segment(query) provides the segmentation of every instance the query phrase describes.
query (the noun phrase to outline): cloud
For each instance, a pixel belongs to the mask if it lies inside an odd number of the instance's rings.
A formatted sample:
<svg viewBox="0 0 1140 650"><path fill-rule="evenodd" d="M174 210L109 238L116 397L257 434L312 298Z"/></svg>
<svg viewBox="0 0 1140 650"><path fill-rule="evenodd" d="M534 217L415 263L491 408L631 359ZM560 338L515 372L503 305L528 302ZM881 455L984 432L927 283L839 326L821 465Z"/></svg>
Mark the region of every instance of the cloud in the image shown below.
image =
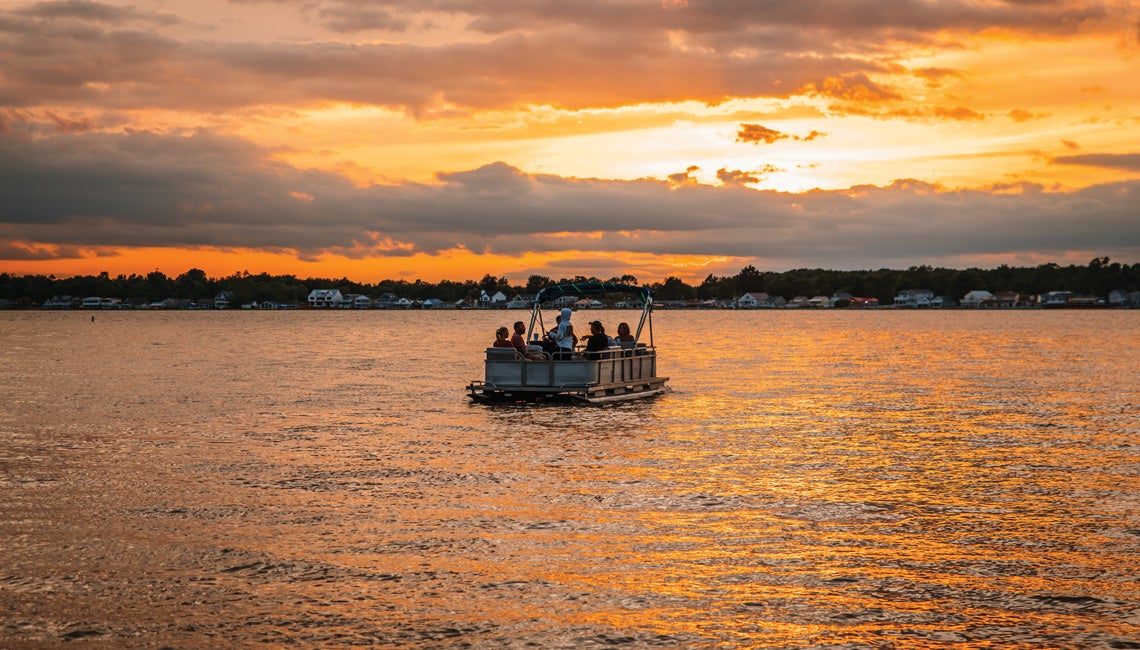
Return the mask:
<svg viewBox="0 0 1140 650"><path fill-rule="evenodd" d="M1022 109L1013 109L1008 114L1010 118L1016 122L1025 122L1037 119L1042 119L1049 116L1045 114L1036 114L1030 111Z"/></svg>
<svg viewBox="0 0 1140 650"><path fill-rule="evenodd" d="M959 72L950 68L929 67L912 70L915 76L926 80L928 85L932 87L938 87L945 78L961 78L964 76Z"/></svg>
<svg viewBox="0 0 1140 650"><path fill-rule="evenodd" d="M876 103L885 101L903 99L900 94L873 82L864 74L860 72L847 75L826 77L821 83L808 85L805 89L809 92L823 96L851 102L864 103Z"/></svg>
<svg viewBox="0 0 1140 650"><path fill-rule="evenodd" d="M964 121L985 120L985 115L964 107L940 107L934 107L933 112L936 117L947 119Z"/></svg>
<svg viewBox="0 0 1140 650"><path fill-rule="evenodd" d="M716 104L734 97L787 97L803 91L851 103L897 101L903 93L875 76L909 75L898 63L901 49L917 46L954 47L981 31L1060 36L1095 33L1119 36L1121 25L1135 24L1137 11L1129 5L1067 2L1008 5L1001 3L900 1L888 3L846 1L737 3L637 3L611 0L571 3L457 0L398 0L369 4L329 0L278 1L276 11L325 28L303 39L229 40L215 37L189 19L107 3L68 1L33 3L0 13L0 106L96 105L115 110L162 108L216 112L267 105L306 106L339 102L385 106L427 117L445 109L475 111L541 104L572 109L687 100ZM345 41L344 36L364 29L423 34L394 41ZM914 73L933 80L952 74L936 67ZM440 15L460 26L432 28ZM177 23L179 30L160 29Z"/></svg>
<svg viewBox="0 0 1140 650"><path fill-rule="evenodd" d="M761 180L761 177L757 176L750 172L735 170L730 171L723 168L717 171L717 177L720 182L727 186L739 186L757 183Z"/></svg>
<svg viewBox="0 0 1140 650"><path fill-rule="evenodd" d="M582 251L603 254L697 255L788 260L788 265L855 268L887 266L894 260L954 261L975 256L1091 250L1122 260L1140 256L1140 222L1134 216L1140 200L1140 180L1062 192L1027 184L1012 188L949 191L920 181L900 181L885 187L858 186L843 190L788 193L747 189L748 172L721 170L722 187L698 184L691 168L674 179L604 180L528 173L503 163L439 175L437 182L356 187L339 176L266 161L270 151L240 139L198 132L184 135L141 133L121 135L82 134L40 139L0 139L0 258L21 259L121 247L214 247L284 252L310 260L328 251L360 258L398 256L456 250L512 255L535 251ZM1086 163L1140 166L1137 155L1112 158L1071 157Z"/></svg>
<svg viewBox="0 0 1140 650"><path fill-rule="evenodd" d="M1051 162L1056 164L1090 166L1140 172L1140 153L1118 154L1086 154L1056 157Z"/></svg>
<svg viewBox="0 0 1140 650"><path fill-rule="evenodd" d="M410 21L396 16L391 12L384 9L380 9L355 5L340 5L320 8L319 13L322 24L330 30L340 33L350 33L374 30L402 32L410 28Z"/></svg>
<svg viewBox="0 0 1140 650"><path fill-rule="evenodd" d="M790 136L775 130L756 124L741 124L736 139L737 142L749 142L756 144L762 142L768 144L772 144L780 140L789 138Z"/></svg>
<svg viewBox="0 0 1140 650"><path fill-rule="evenodd" d="M143 12L133 7L122 7L105 3L86 0L57 0L30 4L13 10L12 15L35 19L55 21L66 20L75 20L114 25L137 21L159 25L170 25L182 22L175 14Z"/></svg>
<svg viewBox="0 0 1140 650"><path fill-rule="evenodd" d="M778 141L786 139L809 142L826 136L826 134L817 130L812 130L807 136L792 135L784 133L756 124L741 124L737 134L736 141L757 144L762 142L766 144L773 144Z"/></svg>

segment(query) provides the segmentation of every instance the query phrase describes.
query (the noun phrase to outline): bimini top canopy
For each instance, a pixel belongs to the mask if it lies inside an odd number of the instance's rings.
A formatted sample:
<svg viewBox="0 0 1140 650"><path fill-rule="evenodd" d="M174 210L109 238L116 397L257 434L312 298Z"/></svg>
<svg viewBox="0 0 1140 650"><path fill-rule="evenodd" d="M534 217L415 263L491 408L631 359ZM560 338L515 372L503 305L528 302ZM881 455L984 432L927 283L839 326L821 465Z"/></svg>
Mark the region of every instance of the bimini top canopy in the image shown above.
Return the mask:
<svg viewBox="0 0 1140 650"><path fill-rule="evenodd" d="M565 295L579 295L613 293L619 292L638 295L642 301L648 303L653 294L652 289L624 284L608 282L578 282L551 286L542 290L536 297L536 305L554 300Z"/></svg>

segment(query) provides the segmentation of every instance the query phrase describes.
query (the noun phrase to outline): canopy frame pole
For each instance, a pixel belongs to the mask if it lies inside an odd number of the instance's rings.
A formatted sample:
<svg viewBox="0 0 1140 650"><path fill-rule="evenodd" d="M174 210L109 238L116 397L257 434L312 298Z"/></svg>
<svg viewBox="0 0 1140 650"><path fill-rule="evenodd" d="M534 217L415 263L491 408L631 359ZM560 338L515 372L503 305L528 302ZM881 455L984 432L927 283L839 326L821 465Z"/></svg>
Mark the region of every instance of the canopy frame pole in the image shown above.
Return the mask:
<svg viewBox="0 0 1140 650"><path fill-rule="evenodd" d="M540 328L545 332L545 327L542 320L541 311L541 303L536 300L531 316L530 323L526 334L528 343L533 338L533 334L536 332L535 328L536 320Z"/></svg>
<svg viewBox="0 0 1140 650"><path fill-rule="evenodd" d="M650 346L652 347L653 343L652 328L652 321L649 315L651 311L652 305L651 297L646 295L642 297L645 301L635 337L635 341L640 340L642 332L648 319L649 327Z"/></svg>

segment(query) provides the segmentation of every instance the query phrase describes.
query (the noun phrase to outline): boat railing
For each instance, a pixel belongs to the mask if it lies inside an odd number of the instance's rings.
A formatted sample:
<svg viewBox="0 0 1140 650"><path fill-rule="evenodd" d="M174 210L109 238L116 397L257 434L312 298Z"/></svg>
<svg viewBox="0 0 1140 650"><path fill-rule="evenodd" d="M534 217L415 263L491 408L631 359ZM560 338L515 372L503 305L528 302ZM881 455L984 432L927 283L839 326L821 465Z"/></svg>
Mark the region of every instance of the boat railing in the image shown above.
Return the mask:
<svg viewBox="0 0 1140 650"><path fill-rule="evenodd" d="M487 347L486 352L486 360L500 362L510 361L525 362L572 362L593 361L641 356L651 353L655 353L655 349L644 343L615 345L599 351L587 351L582 347L569 354L569 358L557 354L552 355L548 352L539 352L536 346L529 346L529 354L541 353L544 359L526 359L513 348L503 347Z"/></svg>
<svg viewBox="0 0 1140 650"><path fill-rule="evenodd" d="M526 359L512 348L486 348L485 375L487 384L501 387L510 386L542 386L557 387L603 385L642 380L656 376L656 349L643 344L632 347L612 347L596 352L575 351L571 358L546 358L542 360Z"/></svg>

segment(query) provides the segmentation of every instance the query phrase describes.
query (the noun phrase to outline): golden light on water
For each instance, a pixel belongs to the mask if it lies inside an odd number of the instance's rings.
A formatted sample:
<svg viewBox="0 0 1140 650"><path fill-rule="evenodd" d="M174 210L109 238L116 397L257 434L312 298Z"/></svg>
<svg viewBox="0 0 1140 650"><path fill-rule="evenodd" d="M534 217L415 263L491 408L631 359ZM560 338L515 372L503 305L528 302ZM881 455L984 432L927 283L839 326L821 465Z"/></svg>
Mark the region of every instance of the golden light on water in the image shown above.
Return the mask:
<svg viewBox="0 0 1140 650"><path fill-rule="evenodd" d="M252 643L548 643L570 639L644 644L871 645L889 640L893 647L1110 644L1134 637L1131 576L1136 524L1135 396L1136 325L1128 313L656 312L655 339L674 392L655 400L610 408L488 407L467 404L460 384L477 375L484 338L512 314L484 313L125 313L11 313L3 319L12 403L0 433L17 462L0 466L12 496L0 506L0 531L12 549L0 593L35 596L0 601L10 619L29 622L0 636L46 642L68 633L187 646L214 635ZM591 312L605 323L629 319L628 312Z"/></svg>

